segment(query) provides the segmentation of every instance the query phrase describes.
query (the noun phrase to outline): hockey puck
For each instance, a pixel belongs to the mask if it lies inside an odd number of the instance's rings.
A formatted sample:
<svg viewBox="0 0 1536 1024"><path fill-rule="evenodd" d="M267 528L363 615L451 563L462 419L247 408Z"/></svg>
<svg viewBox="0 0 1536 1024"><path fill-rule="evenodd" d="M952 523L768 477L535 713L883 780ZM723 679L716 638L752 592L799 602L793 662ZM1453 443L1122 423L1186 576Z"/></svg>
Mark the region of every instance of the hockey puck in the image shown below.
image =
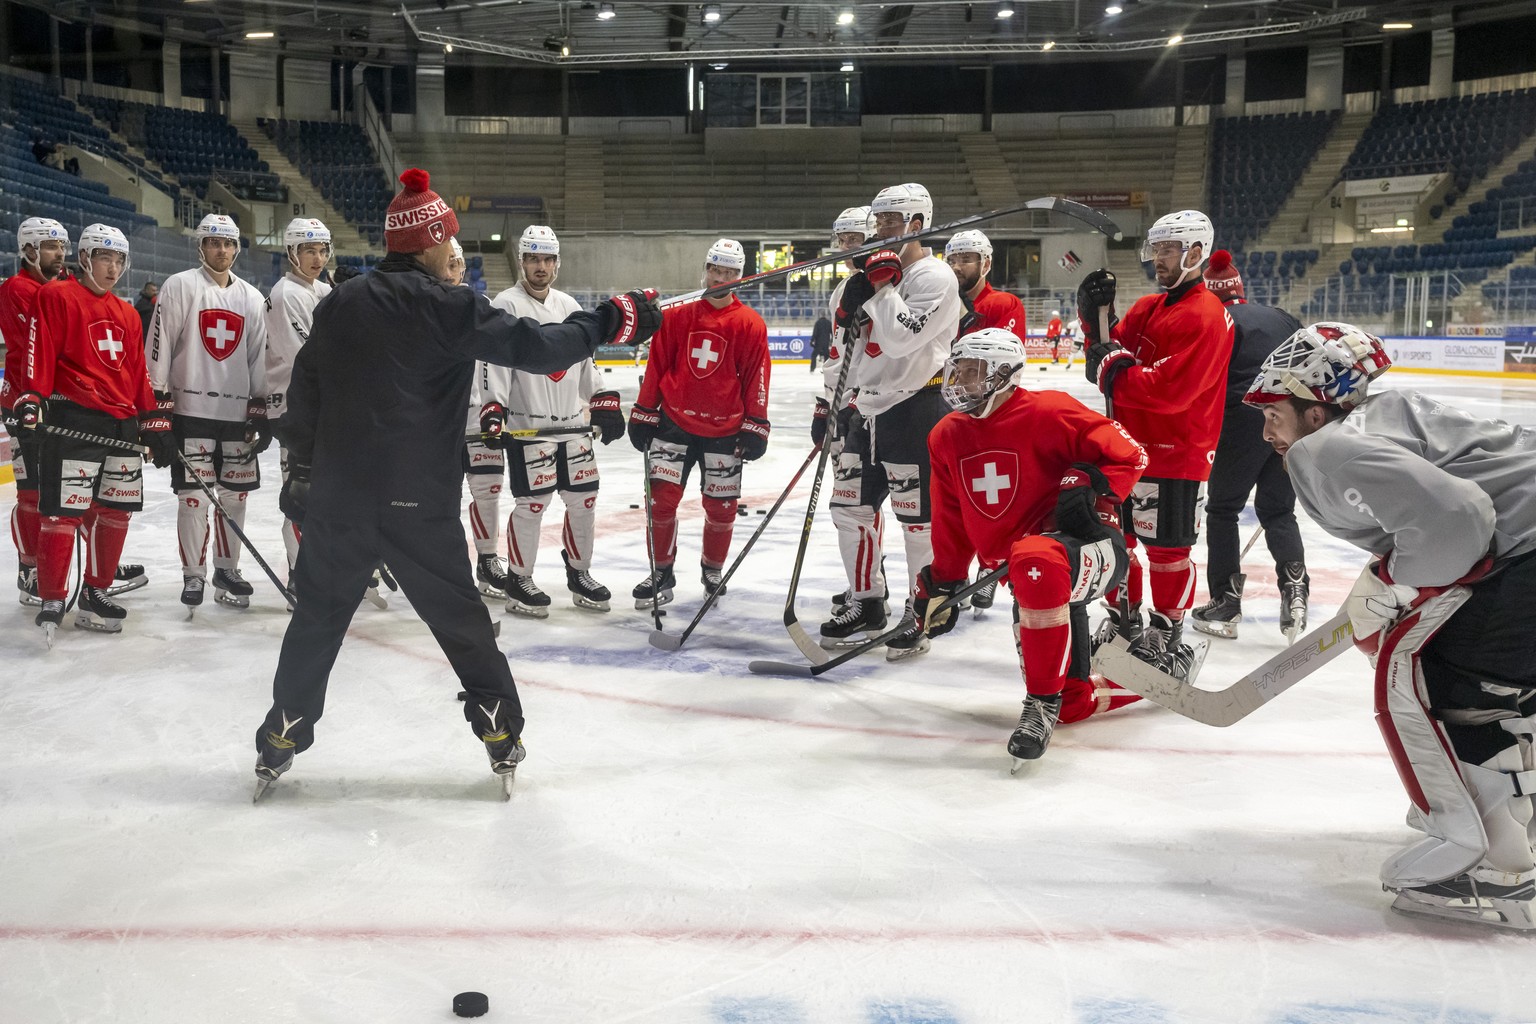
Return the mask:
<svg viewBox="0 0 1536 1024"><path fill-rule="evenodd" d="M454 1014L460 1017L479 1017L485 1015L488 1011L488 999L485 994L478 992L464 992L454 996L452 1006Z"/></svg>
<svg viewBox="0 0 1536 1024"><path fill-rule="evenodd" d="M766 510L762 509L757 509L755 514L762 515L766 515Z"/></svg>
<svg viewBox="0 0 1536 1024"><path fill-rule="evenodd" d="M737 513L739 517L745 517L749 515L749 511L744 508L739 508Z"/></svg>
<svg viewBox="0 0 1536 1024"><path fill-rule="evenodd" d="M638 504L630 504L629 507L632 510L638 510L641 506Z"/></svg>
<svg viewBox="0 0 1536 1024"><path fill-rule="evenodd" d="M1048 372L1048 367L1043 365L1038 368L1040 372Z"/></svg>

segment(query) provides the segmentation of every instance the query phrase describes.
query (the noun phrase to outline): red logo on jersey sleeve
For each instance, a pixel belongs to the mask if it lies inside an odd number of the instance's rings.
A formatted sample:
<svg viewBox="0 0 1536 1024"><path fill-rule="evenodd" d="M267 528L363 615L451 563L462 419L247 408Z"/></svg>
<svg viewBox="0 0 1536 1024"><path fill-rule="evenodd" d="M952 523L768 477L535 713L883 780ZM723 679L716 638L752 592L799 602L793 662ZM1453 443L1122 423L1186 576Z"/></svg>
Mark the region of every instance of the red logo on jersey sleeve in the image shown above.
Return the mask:
<svg viewBox="0 0 1536 1024"><path fill-rule="evenodd" d="M115 372L123 367L124 347L127 340L123 328L112 320L98 320L88 325L87 334L89 345L108 369Z"/></svg>
<svg viewBox="0 0 1536 1024"><path fill-rule="evenodd" d="M724 339L717 335L708 332L696 331L690 333L687 343L687 362L695 377L701 379L708 378L724 360L726 347Z"/></svg>
<svg viewBox="0 0 1536 1024"><path fill-rule="evenodd" d="M1017 452L1002 450L990 450L967 456L960 461L959 484L972 506L989 518L998 519L1007 511L1018 490L1019 468Z"/></svg>
<svg viewBox="0 0 1536 1024"><path fill-rule="evenodd" d="M223 361L234 353L243 338L244 317L225 309L203 309L199 314L199 332L204 348L216 361Z"/></svg>

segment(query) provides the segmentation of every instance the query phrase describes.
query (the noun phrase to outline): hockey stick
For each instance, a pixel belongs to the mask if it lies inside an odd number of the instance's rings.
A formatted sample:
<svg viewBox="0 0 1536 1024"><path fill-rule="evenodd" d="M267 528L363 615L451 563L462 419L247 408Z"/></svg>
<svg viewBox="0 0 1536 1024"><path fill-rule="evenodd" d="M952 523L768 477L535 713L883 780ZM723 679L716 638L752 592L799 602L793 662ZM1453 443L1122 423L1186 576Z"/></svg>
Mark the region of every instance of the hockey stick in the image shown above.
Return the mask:
<svg viewBox="0 0 1536 1024"><path fill-rule="evenodd" d="M585 435L596 436L599 430L589 425L583 424L573 428L538 428L508 429L497 432L496 438L571 437ZM467 443L485 443L485 437L482 433L466 434L463 439Z"/></svg>
<svg viewBox="0 0 1536 1024"><path fill-rule="evenodd" d="M1119 633L1128 643L1132 640L1130 618L1129 567L1125 578L1120 582L1118 603L1120 614ZM1098 310L1099 339L1102 344L1110 339L1110 331L1108 307L1102 305ZM1105 392L1106 418L1115 419L1113 398L1110 392ZM1131 495L1127 495L1122 507L1122 518L1129 516ZM1128 553L1128 559L1133 556Z"/></svg>
<svg viewBox="0 0 1536 1024"><path fill-rule="evenodd" d="M1203 690L1165 673L1133 656L1119 642L1104 645L1094 654L1093 669L1111 681L1182 716L1211 726L1226 727L1239 721L1354 645L1348 613L1342 611L1248 674L1220 690Z"/></svg>
<svg viewBox="0 0 1536 1024"><path fill-rule="evenodd" d="M936 226L896 238L875 241L854 249L839 251L680 295L660 300L659 306L664 309L701 299L724 296L744 286L766 282L848 259L856 259L887 249L898 251L907 243L935 236L949 234L972 225L1031 210L1052 212L1075 218L1117 241L1123 240L1123 233L1113 220L1098 210L1074 201L1052 196L1045 196L1019 204L961 218L943 225Z"/></svg>
<svg viewBox="0 0 1536 1024"><path fill-rule="evenodd" d="M749 662L749 670L756 674L808 677L814 677L884 645L907 630L908 626L903 622L876 637L835 657L818 664L798 665L778 661L756 660ZM1004 564L997 569L982 575L975 581L943 599L929 613L930 618L970 597L985 586L1002 580L1008 574L1008 566Z"/></svg>
<svg viewBox="0 0 1536 1024"><path fill-rule="evenodd" d="M680 635L672 636L657 629L650 634L650 645L663 650L674 651L680 649L718 598L759 537L784 503L818 453L814 449L808 455L789 483L722 577L719 586L708 594L703 604L689 624Z"/></svg>
<svg viewBox="0 0 1536 1024"><path fill-rule="evenodd" d="M659 601L660 581L657 574L657 566L654 548L654 525L652 509L652 487L649 469L648 445L647 450L642 452L646 532L645 544L647 553L652 595L651 606L654 629L660 632L662 614Z"/></svg>
<svg viewBox="0 0 1536 1024"><path fill-rule="evenodd" d="M1241 562L1253 548L1264 531L1261 523L1255 530L1241 552L1239 558L1239 570L1241 570ZM1240 571L1232 576L1236 596L1239 600L1242 598L1246 582L1246 574Z"/></svg>

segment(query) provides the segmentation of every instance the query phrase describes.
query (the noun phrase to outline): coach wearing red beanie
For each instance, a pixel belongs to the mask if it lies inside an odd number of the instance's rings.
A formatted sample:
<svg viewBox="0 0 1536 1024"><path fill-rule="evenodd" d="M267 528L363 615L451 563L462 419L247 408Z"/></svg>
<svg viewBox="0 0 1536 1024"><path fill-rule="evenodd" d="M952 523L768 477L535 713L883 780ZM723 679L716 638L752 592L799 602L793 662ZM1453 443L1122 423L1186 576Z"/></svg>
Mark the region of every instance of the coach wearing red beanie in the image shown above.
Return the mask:
<svg viewBox="0 0 1536 1024"><path fill-rule="evenodd" d="M399 177L403 187L388 208L385 227L387 255L372 272L339 285L317 306L309 339L296 358L281 441L289 452L289 475L280 504L305 535L293 579L296 602L275 672L272 708L256 734L258 795L311 745L324 704L327 682L347 627L378 562L385 562L440 645L466 694L463 712L488 753L493 771L509 779L521 756L522 709L506 657L498 650L488 612L475 586L458 510L464 423L475 360L546 374L561 372L590 356L602 344L640 343L654 333L662 320L652 292L633 291L549 326L510 316L473 290L444 284L458 222L453 211L431 187L428 172L411 168ZM400 743L424 732L405 720L363 753L369 758L415 756Z"/></svg>

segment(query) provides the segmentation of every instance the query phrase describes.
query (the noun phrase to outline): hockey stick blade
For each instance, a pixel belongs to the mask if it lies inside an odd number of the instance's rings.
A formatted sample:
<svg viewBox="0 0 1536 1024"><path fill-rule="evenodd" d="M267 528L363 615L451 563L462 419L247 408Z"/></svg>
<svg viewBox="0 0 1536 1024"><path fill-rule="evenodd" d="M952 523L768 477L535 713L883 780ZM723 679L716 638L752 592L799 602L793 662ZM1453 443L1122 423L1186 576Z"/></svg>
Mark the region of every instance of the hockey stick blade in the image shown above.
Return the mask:
<svg viewBox="0 0 1536 1024"><path fill-rule="evenodd" d="M686 636L682 634L678 635L673 635L654 629L649 636L650 645L663 651L676 651L682 647Z"/></svg>
<svg viewBox="0 0 1536 1024"><path fill-rule="evenodd" d="M1351 647L1353 637L1347 613L1341 611L1298 641L1234 683L1216 691L1198 688L1141 663L1116 643L1101 647L1094 657L1094 669L1108 679L1180 715L1214 727L1227 727L1242 719Z"/></svg>
<svg viewBox="0 0 1536 1024"><path fill-rule="evenodd" d="M792 664L784 662L767 660L754 660L749 662L748 668L752 674L813 678L817 675L812 665L798 664Z"/></svg>

